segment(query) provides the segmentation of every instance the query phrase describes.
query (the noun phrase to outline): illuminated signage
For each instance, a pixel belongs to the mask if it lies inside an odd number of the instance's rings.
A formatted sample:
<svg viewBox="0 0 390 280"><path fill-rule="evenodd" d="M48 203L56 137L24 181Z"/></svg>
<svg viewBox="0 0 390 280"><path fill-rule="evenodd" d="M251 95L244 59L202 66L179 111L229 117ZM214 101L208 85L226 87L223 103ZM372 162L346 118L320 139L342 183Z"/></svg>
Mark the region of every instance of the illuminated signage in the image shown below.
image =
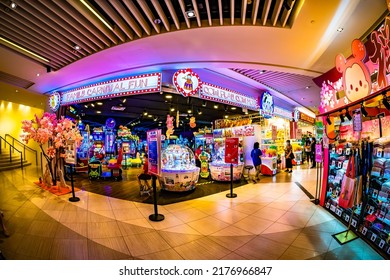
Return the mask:
<svg viewBox="0 0 390 280"><path fill-rule="evenodd" d="M184 70L178 70L173 76L173 83L175 86L178 92L180 92L183 96L187 97L193 95L198 92L202 84L202 83L198 75L190 69L186 69Z"/></svg>
<svg viewBox="0 0 390 280"><path fill-rule="evenodd" d="M291 111L287 110L284 109L276 106L274 106L274 115L277 116L285 118L289 120L293 119L292 118Z"/></svg>
<svg viewBox="0 0 390 280"><path fill-rule="evenodd" d="M136 76L116 79L86 86L68 91L62 93L61 105L85 102L88 101L116 97L131 95L148 93L161 91L161 73L153 73Z"/></svg>
<svg viewBox="0 0 390 280"><path fill-rule="evenodd" d="M203 82L199 97L203 99L219 102L224 104L233 105L243 108L254 110L258 110L258 103L256 98L244 95L240 93L224 88L218 86Z"/></svg>
<svg viewBox="0 0 390 280"><path fill-rule="evenodd" d="M299 120L302 121L309 123L314 125L315 123L315 118L309 116L301 112L299 112Z"/></svg>
<svg viewBox="0 0 390 280"><path fill-rule="evenodd" d="M49 108L54 112L55 112L59 109L61 102L61 97L59 93L58 92L54 92L49 98L48 103L49 101Z"/></svg>
<svg viewBox="0 0 390 280"><path fill-rule="evenodd" d="M272 118L274 115L274 105L273 96L268 92L263 92L260 98L260 114L263 115L264 118Z"/></svg>

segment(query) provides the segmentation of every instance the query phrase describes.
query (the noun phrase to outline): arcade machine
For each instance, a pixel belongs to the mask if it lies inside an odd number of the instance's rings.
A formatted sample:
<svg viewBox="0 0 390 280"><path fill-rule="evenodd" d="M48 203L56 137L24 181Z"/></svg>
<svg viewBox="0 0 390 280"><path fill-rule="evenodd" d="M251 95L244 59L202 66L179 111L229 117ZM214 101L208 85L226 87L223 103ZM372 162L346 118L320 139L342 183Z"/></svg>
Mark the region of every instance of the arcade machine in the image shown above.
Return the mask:
<svg viewBox="0 0 390 280"><path fill-rule="evenodd" d="M90 145L90 141L89 139L90 135L89 130L89 126L87 125L85 126L80 120L79 125L79 129L82 137L82 141L80 145L77 150L77 159L76 172L84 172L88 170L89 153Z"/></svg>
<svg viewBox="0 0 390 280"><path fill-rule="evenodd" d="M123 169L127 169L127 167L129 167L134 166L139 167L142 165L142 161L138 152L138 146L139 138L137 135L133 135L130 130L126 127L124 126L120 126L118 132L117 140L118 148L122 149L123 157L123 161L122 163Z"/></svg>
<svg viewBox="0 0 390 280"><path fill-rule="evenodd" d="M109 118L106 120L105 127L105 142L104 140L105 147L105 151L106 155L110 155L112 158L115 154L115 150L116 152L115 145L115 138L116 140L115 131L115 127L116 123L114 119L113 118Z"/></svg>
<svg viewBox="0 0 390 280"><path fill-rule="evenodd" d="M93 155L94 158L100 160L100 161L104 159L105 154L104 141L104 131L102 127L98 127L93 129L92 137L93 143L92 147Z"/></svg>

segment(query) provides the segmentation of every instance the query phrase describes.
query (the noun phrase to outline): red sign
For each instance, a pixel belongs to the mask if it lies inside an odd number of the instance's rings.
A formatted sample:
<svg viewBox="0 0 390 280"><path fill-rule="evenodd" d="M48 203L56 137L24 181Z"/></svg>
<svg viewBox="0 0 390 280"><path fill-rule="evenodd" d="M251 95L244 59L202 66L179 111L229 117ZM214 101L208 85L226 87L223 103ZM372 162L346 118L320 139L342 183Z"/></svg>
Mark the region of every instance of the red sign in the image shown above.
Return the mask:
<svg viewBox="0 0 390 280"><path fill-rule="evenodd" d="M187 97L193 95L198 92L198 91L201 87L202 83L198 75L190 69L185 69L187 70L178 70L173 76L173 83L175 86L178 92L180 92L183 96Z"/></svg>
<svg viewBox="0 0 390 280"><path fill-rule="evenodd" d="M227 163L238 164L239 152L238 154L239 142L239 138L226 138L225 143L225 163Z"/></svg>

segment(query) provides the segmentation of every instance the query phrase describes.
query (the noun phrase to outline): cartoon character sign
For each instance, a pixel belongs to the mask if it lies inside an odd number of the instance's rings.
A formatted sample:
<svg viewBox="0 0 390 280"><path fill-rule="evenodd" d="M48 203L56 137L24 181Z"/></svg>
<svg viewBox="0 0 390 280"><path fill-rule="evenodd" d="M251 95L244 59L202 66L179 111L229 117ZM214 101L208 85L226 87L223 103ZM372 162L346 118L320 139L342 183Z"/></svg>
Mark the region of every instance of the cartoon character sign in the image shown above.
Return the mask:
<svg viewBox="0 0 390 280"><path fill-rule="evenodd" d="M274 111L274 104L273 97L270 93L266 92L264 92L261 97L260 104L260 114L262 114L264 118L269 118L273 117Z"/></svg>
<svg viewBox="0 0 390 280"><path fill-rule="evenodd" d="M171 117L168 113L166 122L167 128L166 135L169 140L170 134L171 136L174 132L174 127L173 122L174 118L173 116Z"/></svg>
<svg viewBox="0 0 390 280"><path fill-rule="evenodd" d="M48 99L50 109L54 112L56 112L60 106L61 101L61 97L59 93L58 92L54 92L49 98L49 101Z"/></svg>
<svg viewBox="0 0 390 280"><path fill-rule="evenodd" d="M345 58L342 54L336 55L336 68L338 72L342 73L342 81L346 97L347 97L350 102L353 102L369 95L371 91L371 81L369 71L363 61L366 55L366 49L363 43L359 39L355 39L352 43L352 57L347 60Z"/></svg>
<svg viewBox="0 0 390 280"><path fill-rule="evenodd" d="M181 69L183 70L178 70L173 76L173 83L175 86L178 92L180 92L183 96L187 97L196 94L201 87L202 83L202 82L197 74L190 69L184 69L186 70Z"/></svg>

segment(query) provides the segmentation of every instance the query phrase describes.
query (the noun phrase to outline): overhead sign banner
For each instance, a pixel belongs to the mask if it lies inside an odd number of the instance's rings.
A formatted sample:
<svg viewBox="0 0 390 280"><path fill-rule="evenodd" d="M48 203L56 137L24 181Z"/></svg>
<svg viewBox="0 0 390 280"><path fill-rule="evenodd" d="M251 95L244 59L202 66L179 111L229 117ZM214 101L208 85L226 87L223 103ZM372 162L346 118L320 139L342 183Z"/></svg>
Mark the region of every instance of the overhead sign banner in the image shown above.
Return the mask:
<svg viewBox="0 0 390 280"><path fill-rule="evenodd" d="M64 105L78 103L101 99L140 94L142 94L161 91L161 73L153 73L136 76L116 79L86 86L75 89L62 93L61 101L61 105Z"/></svg>
<svg viewBox="0 0 390 280"><path fill-rule="evenodd" d="M190 69L187 69L183 70L178 70L173 76L173 83L175 86L178 92L180 92L183 96L187 97L193 95L197 93L201 87L202 83L199 76L194 72Z"/></svg>
<svg viewBox="0 0 390 280"><path fill-rule="evenodd" d="M268 92L263 92L260 98L260 114L265 118L272 118L274 115L274 103L273 96Z"/></svg>
<svg viewBox="0 0 390 280"><path fill-rule="evenodd" d="M199 97L203 99L214 101L225 104L232 105L253 110L258 110L259 107L257 99L253 97L247 96L238 92L234 91L204 82L203 82L200 93Z"/></svg>
<svg viewBox="0 0 390 280"><path fill-rule="evenodd" d="M289 120L292 120L292 114L290 110L288 110L275 106L274 107L274 115L277 116L285 118Z"/></svg>

